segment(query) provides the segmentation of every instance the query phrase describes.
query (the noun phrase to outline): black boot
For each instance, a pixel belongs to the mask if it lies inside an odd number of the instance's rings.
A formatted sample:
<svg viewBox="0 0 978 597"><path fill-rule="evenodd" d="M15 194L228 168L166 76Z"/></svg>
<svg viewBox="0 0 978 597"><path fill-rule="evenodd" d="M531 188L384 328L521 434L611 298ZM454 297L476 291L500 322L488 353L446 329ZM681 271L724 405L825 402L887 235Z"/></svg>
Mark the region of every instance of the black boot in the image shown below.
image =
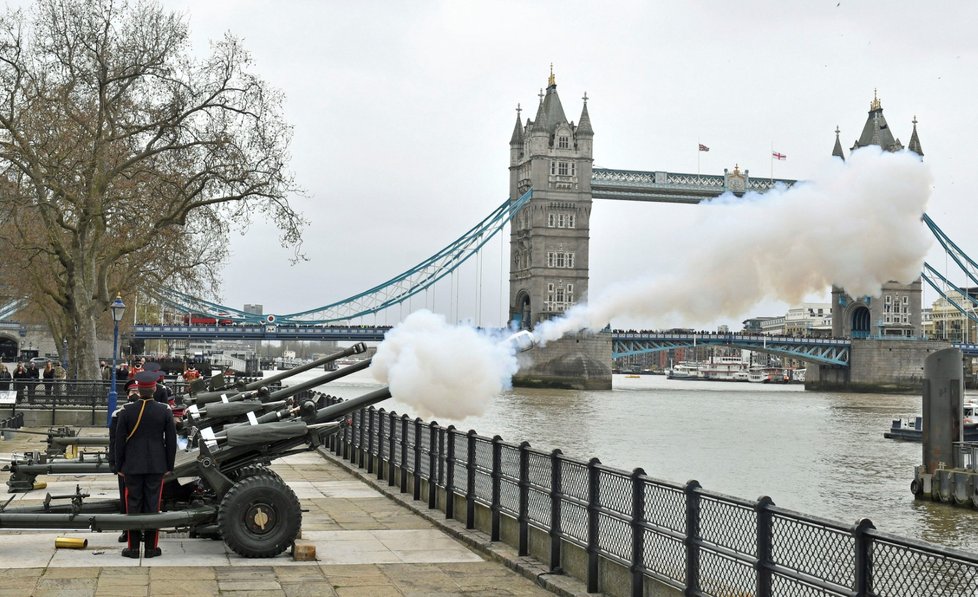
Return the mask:
<svg viewBox="0 0 978 597"><path fill-rule="evenodd" d="M123 557L138 559L140 556L139 549L138 547L132 548L127 547L123 549L121 553Z"/></svg>
<svg viewBox="0 0 978 597"><path fill-rule="evenodd" d="M158 533L158 530L145 531L144 538L144 558L153 558L161 555L161 549L156 546Z"/></svg>
<svg viewBox="0 0 978 597"><path fill-rule="evenodd" d="M127 531L123 531L118 538L118 542L120 543L124 543L128 541L128 533Z"/></svg>

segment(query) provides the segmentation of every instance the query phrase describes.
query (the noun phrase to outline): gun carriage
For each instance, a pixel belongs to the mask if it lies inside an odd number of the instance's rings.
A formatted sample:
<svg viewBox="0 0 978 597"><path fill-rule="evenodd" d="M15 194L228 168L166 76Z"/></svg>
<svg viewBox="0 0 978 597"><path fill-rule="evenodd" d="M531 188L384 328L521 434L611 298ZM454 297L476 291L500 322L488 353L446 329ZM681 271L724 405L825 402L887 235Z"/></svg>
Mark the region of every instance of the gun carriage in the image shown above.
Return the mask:
<svg viewBox="0 0 978 597"><path fill-rule="evenodd" d="M245 557L274 557L290 547L300 531L302 513L295 492L267 465L276 459L312 450L324 444L329 435L339 430L351 413L391 397L387 387L333 405L319 407L309 390L369 366L369 359L357 364L332 371L323 376L269 393L259 382L189 395L183 402L198 409L195 418L189 408L183 423L189 447L178 451L174 470L164 478L162 508L159 514L120 515L118 500L87 500L90 496L77 487L74 494L47 496L40 506L9 508L13 497L0 507L0 529L65 529L105 531L175 528L188 531L191 537L221 538L233 551ZM34 452L34 458L16 459L3 468L10 471L9 492L32 490L38 474L89 474L110 472L108 462L101 455L75 461L49 460ZM367 350L360 344L326 358L330 361ZM215 399L211 398L215 392L224 392Z"/></svg>

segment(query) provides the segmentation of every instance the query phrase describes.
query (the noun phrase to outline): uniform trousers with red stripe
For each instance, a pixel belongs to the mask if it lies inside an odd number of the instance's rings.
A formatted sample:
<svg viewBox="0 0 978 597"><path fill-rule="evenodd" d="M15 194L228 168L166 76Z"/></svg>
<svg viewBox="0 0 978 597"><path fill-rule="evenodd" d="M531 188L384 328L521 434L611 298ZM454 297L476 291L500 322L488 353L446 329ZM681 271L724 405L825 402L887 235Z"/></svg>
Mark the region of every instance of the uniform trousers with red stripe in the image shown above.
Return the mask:
<svg viewBox="0 0 978 597"><path fill-rule="evenodd" d="M127 514L158 513L160 509L163 480L163 474L155 473L151 474L125 474ZM148 547L158 547L158 529L143 531L143 542ZM139 532L130 530L128 537L128 548L139 548Z"/></svg>

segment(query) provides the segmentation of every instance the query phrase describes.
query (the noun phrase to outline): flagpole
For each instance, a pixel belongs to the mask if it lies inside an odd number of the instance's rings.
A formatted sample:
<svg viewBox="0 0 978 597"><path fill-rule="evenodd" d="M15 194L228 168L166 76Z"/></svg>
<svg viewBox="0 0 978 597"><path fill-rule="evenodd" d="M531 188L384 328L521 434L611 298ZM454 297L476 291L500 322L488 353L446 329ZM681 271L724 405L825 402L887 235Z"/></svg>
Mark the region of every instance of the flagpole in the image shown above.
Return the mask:
<svg viewBox="0 0 978 597"><path fill-rule="evenodd" d="M700 144L698 140L697 157L697 176L699 179L700 175L700 154L702 153L699 148L701 144Z"/></svg>
<svg viewBox="0 0 978 597"><path fill-rule="evenodd" d="M770 163L771 161L770 168L770 181L772 185L773 183L773 164L774 160L773 141L771 142Z"/></svg>

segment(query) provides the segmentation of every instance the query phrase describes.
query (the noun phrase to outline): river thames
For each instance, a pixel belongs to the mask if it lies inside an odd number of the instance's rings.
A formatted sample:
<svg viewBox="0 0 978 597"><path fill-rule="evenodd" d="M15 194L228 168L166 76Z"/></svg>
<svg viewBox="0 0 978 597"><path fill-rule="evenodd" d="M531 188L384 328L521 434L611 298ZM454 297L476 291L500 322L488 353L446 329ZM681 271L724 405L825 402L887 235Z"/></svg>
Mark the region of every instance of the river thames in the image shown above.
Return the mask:
<svg viewBox="0 0 978 597"><path fill-rule="evenodd" d="M909 489L914 466L921 461L922 444L884 439L883 434L893 419L920 414L920 395L854 394L803 391L802 386L672 380L659 376L628 377L615 374L611 391L565 391L514 389L494 399L482 416L461 421L437 421L488 436L498 435L514 445L526 440L535 448L545 450L560 448L565 455L582 460L597 457L604 464L629 471L640 466L649 477L678 482L695 479L706 489L748 499L769 495L778 506L847 523L868 517L881 530L978 553L978 511L914 499ZM381 386L363 371L321 388L334 396L349 398ZM401 414L414 414L391 400L377 405ZM313 377L306 371L297 380Z"/></svg>

